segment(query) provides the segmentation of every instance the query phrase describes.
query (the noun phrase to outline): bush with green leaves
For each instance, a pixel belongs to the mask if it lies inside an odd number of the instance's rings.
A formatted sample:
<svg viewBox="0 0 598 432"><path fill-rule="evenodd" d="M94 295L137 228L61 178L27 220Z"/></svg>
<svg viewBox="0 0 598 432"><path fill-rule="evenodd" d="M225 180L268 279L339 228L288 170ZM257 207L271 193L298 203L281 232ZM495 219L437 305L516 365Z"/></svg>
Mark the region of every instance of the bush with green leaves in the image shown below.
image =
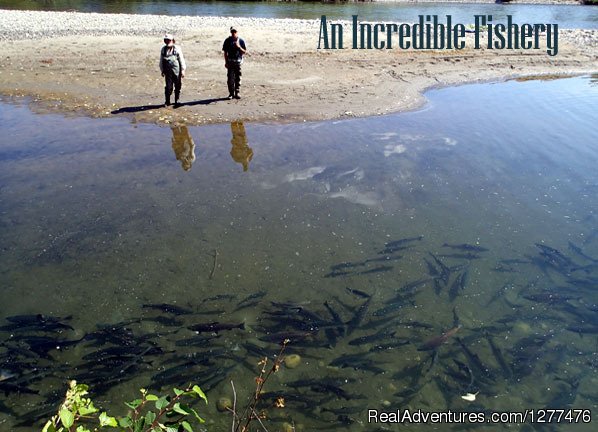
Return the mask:
<svg viewBox="0 0 598 432"><path fill-rule="evenodd" d="M42 432L93 432L103 429L116 429L123 432L178 432L182 431L193 432L192 422L204 423L203 419L198 415L197 411L188 405L190 401L201 399L207 404L207 397L198 385L190 385L184 390L173 388L173 395L159 396L150 393L145 389L140 389L141 397L125 404L131 410L125 417L114 417L97 409L90 398L86 396L88 392L88 386L71 380L64 401L55 416L45 424Z"/></svg>

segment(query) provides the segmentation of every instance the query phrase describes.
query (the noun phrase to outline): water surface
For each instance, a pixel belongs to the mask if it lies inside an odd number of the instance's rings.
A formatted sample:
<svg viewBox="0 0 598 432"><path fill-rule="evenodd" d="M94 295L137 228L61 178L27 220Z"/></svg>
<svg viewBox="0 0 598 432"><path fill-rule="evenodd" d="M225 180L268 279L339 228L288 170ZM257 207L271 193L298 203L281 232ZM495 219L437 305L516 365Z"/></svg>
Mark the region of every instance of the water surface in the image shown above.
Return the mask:
<svg viewBox="0 0 598 432"><path fill-rule="evenodd" d="M11 430L27 430L37 416L50 414L70 378L91 384L100 405L116 409L140 387L164 389L193 380L205 388L212 403L201 411L214 423L209 430L229 430L229 418L213 407L218 396L231 394L229 381L233 379L242 399L250 393L260 355L277 353L281 337L292 339L287 352L303 356L299 368L283 368L268 384L265 405L277 394L286 397L286 409L266 406L276 430L283 421L313 429L377 430L381 425L368 425L366 408L481 411L550 407L596 409L598 238L598 135L595 128L598 97L596 78L582 78L469 85L427 92L430 101L422 111L373 118L288 125L232 124L183 128L129 123L126 119L90 119L34 114L25 103L0 103L1 136L0 141L0 206L1 368L6 379L0 380L2 421ZM188 327L213 323L244 324L244 328L197 334ZM47 317L14 327L17 315L63 317L57 329ZM459 396L480 391L474 403ZM453 329L442 345L437 337ZM429 430L430 425L411 426L415 430ZM590 425L579 425L575 430L593 430Z"/></svg>

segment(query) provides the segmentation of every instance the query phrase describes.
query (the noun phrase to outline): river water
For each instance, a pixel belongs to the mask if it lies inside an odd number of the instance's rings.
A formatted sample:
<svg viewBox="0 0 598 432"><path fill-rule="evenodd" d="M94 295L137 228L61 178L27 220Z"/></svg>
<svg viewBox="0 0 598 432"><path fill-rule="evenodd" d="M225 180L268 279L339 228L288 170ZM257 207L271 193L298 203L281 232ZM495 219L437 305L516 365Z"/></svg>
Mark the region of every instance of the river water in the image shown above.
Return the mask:
<svg viewBox="0 0 598 432"><path fill-rule="evenodd" d="M23 0L0 0L0 8L32 10L73 10L87 12L149 14L219 16L280 18L317 19L326 14L329 19L350 19L351 15L356 14L363 20L375 21L416 22L419 15L452 15L453 21L467 24L474 23L474 15L492 15L495 22L504 21L507 15L512 15L515 23L556 23L562 28L581 28L594 29L598 28L598 8L575 5L484 4L474 3L391 3L361 2L340 4L313 2L295 2L199 1L149 0L114 1L100 0L57 0L45 1Z"/></svg>
<svg viewBox="0 0 598 432"><path fill-rule="evenodd" d="M284 421L300 429L401 430L399 425L368 424L367 409L488 412L540 408L597 409L598 323L598 169L598 82L595 76L546 81L534 80L471 85L428 91L429 102L421 111L370 118L285 125L234 124L172 128L130 123L125 119L92 119L33 113L25 102L0 102L0 241L1 333L0 429L29 431L37 418L48 418L71 378L90 384L97 404L121 413L120 401L135 398L136 388L147 387L160 391L197 381L208 393L211 405L199 407L211 430L230 430L230 417L214 409L217 398L231 395L231 378L242 402L252 392L260 355L275 355L282 338L290 339L288 353L302 356L298 368L284 367L267 382L263 405L272 431L282 429ZM285 397L286 408L271 407L277 396ZM464 424L443 426L442 430L463 430ZM411 430L429 430L433 426L411 424ZM217 330L222 323L244 328ZM475 402L460 397L478 392ZM573 430L564 423L553 430ZM583 423L574 430L594 430Z"/></svg>

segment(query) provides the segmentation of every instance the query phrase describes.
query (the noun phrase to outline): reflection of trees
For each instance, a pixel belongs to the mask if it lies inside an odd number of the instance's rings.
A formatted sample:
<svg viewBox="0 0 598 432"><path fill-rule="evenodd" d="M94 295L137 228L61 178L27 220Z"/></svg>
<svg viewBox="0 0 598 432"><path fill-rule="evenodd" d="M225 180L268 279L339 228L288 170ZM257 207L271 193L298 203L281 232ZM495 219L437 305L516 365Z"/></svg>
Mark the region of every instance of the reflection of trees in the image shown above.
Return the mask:
<svg viewBox="0 0 598 432"><path fill-rule="evenodd" d="M79 0L13 0L9 2L4 1L0 2L1 7L10 9L31 10L48 10L61 11L68 10L87 11L92 10L100 12L103 8L97 4L90 4L89 0L85 1Z"/></svg>
<svg viewBox="0 0 598 432"><path fill-rule="evenodd" d="M230 153L233 160L238 163L242 164L243 168L243 171L247 171L250 162L253 156L253 150L248 146L246 133L243 122L239 121L231 122L232 139L231 140L232 148Z"/></svg>
<svg viewBox="0 0 598 432"><path fill-rule="evenodd" d="M177 160L181 161L182 168L186 171L190 170L193 162L194 162L196 157L194 151L195 145L193 139L186 126L171 126L172 136L172 147Z"/></svg>
<svg viewBox="0 0 598 432"><path fill-rule="evenodd" d="M598 85L598 73L592 73L590 76L590 84L593 85Z"/></svg>
<svg viewBox="0 0 598 432"><path fill-rule="evenodd" d="M9 1L3 0L0 3L0 7L9 9L26 10L37 10L60 11L73 10L81 12L96 12L103 13L117 12L124 13L134 13L138 7L140 3L145 3L145 0L112 0L108 1L86 0L13 0ZM151 0L146 3L153 3Z"/></svg>

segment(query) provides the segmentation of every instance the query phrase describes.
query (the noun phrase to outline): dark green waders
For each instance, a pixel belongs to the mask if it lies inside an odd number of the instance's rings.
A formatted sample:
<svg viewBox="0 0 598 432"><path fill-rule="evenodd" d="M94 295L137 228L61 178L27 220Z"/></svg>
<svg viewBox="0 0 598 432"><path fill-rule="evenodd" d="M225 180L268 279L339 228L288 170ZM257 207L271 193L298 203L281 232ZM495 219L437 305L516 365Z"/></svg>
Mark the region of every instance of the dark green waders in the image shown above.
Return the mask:
<svg viewBox="0 0 598 432"><path fill-rule="evenodd" d="M227 83L229 92L229 96L239 98L239 92L242 73L241 70L241 62L230 60L227 63Z"/></svg>
<svg viewBox="0 0 598 432"><path fill-rule="evenodd" d="M165 104L170 106L170 99L174 87L175 103L178 103L182 86L181 71L179 56L175 48L172 53L168 56L166 47L164 46L162 54L162 62L165 79Z"/></svg>

